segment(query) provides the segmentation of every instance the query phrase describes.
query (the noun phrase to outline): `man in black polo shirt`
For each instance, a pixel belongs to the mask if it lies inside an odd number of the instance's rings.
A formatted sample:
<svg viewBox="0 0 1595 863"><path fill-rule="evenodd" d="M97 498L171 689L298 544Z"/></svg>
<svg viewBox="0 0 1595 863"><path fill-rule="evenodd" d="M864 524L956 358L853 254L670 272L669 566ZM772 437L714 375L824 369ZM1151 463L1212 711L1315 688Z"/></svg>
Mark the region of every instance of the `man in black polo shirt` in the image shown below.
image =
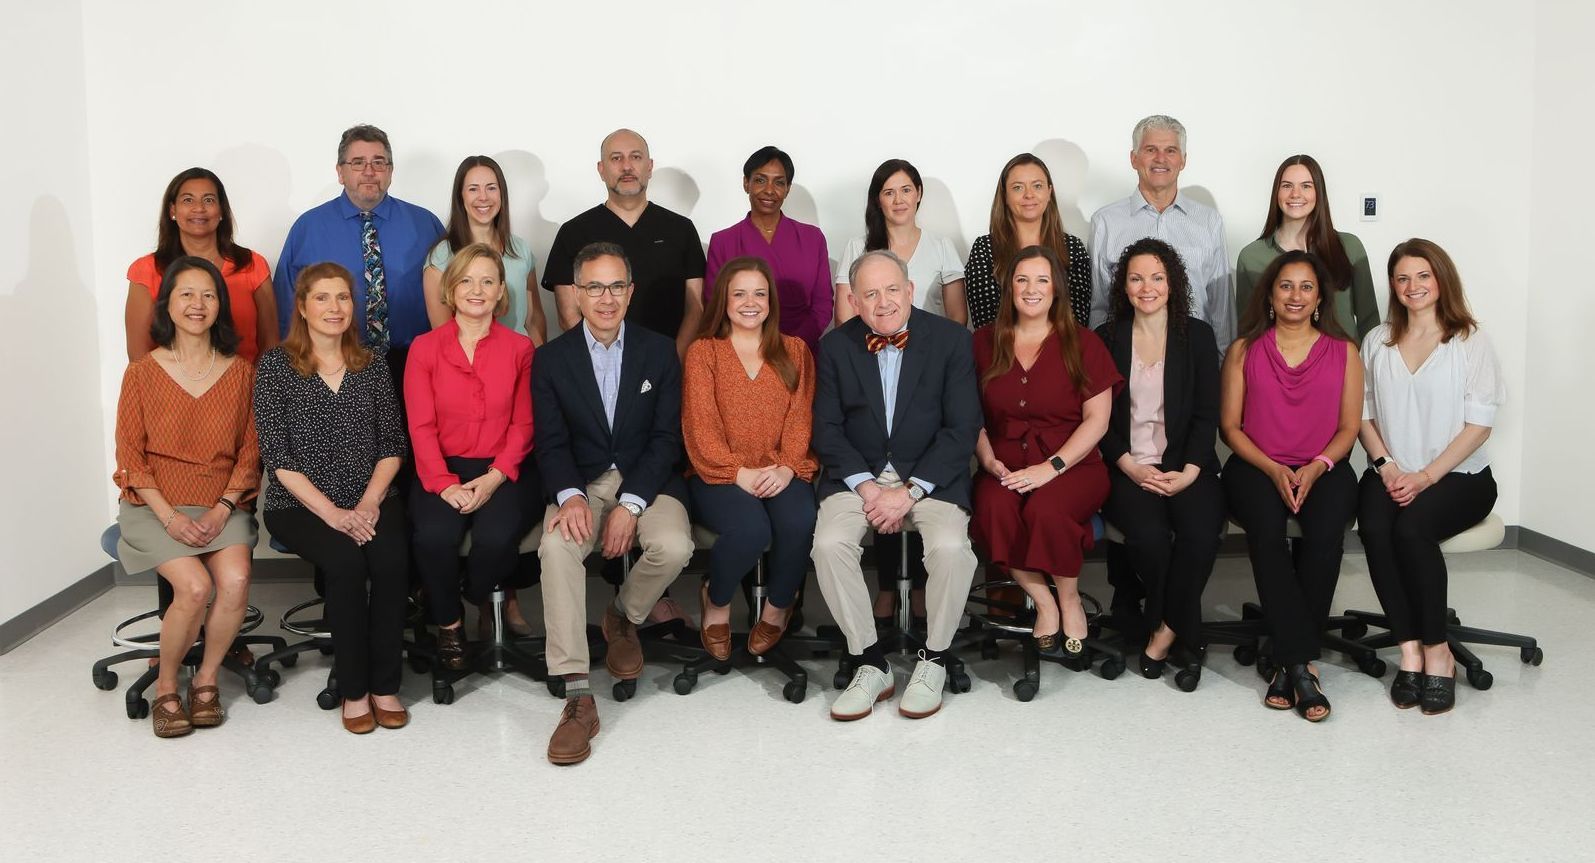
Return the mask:
<svg viewBox="0 0 1595 863"><path fill-rule="evenodd" d="M560 327L567 330L581 319L573 283L572 260L583 247L596 241L620 244L631 264L635 291L626 320L673 339L682 358L697 331L703 311L705 256L694 224L687 218L647 200L647 187L653 167L646 140L632 130L620 129L608 134L602 144L597 170L608 191L606 201L561 225L545 263L542 287L555 293Z"/></svg>

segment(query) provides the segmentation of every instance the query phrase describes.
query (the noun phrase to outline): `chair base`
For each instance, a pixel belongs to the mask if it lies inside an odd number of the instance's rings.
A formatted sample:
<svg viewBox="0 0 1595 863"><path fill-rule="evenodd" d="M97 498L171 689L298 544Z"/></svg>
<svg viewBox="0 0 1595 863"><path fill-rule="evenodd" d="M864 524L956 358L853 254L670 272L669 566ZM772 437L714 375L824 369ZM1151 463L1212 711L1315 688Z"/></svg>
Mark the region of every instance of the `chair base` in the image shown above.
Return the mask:
<svg viewBox="0 0 1595 863"><path fill-rule="evenodd" d="M151 647L146 649L132 649L97 660L92 666L92 679L95 687L103 691L109 691L117 687L120 678L111 666L132 661L158 659L160 654L158 647L158 634L148 636ZM149 665L124 692L125 710L129 719L140 720L148 717L151 705L144 694L160 675L158 665ZM247 692L252 693L264 685L268 691L281 679L277 672L259 665L253 667L244 665L230 654L223 659L222 668L238 677ZM234 648L252 646L265 646L273 652L287 647L286 639L274 636L239 635L233 641ZM200 643L191 647L181 663L194 671L202 662L204 644Z"/></svg>
<svg viewBox="0 0 1595 863"><path fill-rule="evenodd" d="M1472 687L1481 691L1489 689L1493 684L1493 677L1476 654L1468 645L1477 644L1518 648L1520 661L1524 664L1538 667L1545 656L1533 637L1476 628L1462 625L1454 610L1447 608L1447 641L1456 663L1464 669L1464 676ZM1397 646L1397 642L1389 630L1388 617L1382 613L1348 610L1344 616L1362 625L1362 634L1369 627L1377 627L1388 631L1373 636L1359 637L1357 644L1363 649L1372 652Z"/></svg>
<svg viewBox="0 0 1595 863"><path fill-rule="evenodd" d="M1043 661L1053 662L1075 670L1083 671L1095 666L1098 674L1105 680L1117 679L1126 669L1126 648L1115 639L1103 636L1102 627L1104 620L1100 603L1088 594L1081 593L1082 602L1096 611L1087 613L1088 635L1082 642L1085 648L1081 660L1066 660L1040 656L1032 637L1035 616L1027 598L1023 604L989 597L988 592L999 589L1017 587L1017 581L999 580L975 585L971 590L969 601L985 610L971 614L976 624L961 634L958 643L978 645L982 658L990 659L998 657L1002 641L1013 641L1021 647L1021 675L1011 686L1015 697L1022 702L1032 701L1040 690L1040 668Z"/></svg>

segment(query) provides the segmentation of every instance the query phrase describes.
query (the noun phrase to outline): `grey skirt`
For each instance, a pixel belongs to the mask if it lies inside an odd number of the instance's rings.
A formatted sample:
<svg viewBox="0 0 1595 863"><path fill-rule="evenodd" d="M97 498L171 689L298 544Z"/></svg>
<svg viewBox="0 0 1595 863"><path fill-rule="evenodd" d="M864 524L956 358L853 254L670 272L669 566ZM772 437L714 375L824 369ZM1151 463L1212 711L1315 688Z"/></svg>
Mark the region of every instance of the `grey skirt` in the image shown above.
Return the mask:
<svg viewBox="0 0 1595 863"><path fill-rule="evenodd" d="M259 539L254 514L241 508L230 515L219 535L208 546L197 548L184 544L170 537L159 520L148 506L132 504L124 500L120 502L117 523L119 528L118 559L128 573L146 572L174 559L209 553L234 545L244 545L253 548ZM177 510L196 520L210 509L202 506L178 506Z"/></svg>

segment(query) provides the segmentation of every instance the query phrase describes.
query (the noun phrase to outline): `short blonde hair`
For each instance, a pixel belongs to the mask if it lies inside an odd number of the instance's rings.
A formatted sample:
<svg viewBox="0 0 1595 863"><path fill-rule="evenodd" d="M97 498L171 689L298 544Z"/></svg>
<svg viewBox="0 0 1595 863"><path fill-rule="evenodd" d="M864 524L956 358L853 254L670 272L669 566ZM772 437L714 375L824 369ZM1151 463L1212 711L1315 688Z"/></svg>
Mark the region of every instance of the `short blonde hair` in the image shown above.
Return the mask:
<svg viewBox="0 0 1595 863"><path fill-rule="evenodd" d="M440 284L440 303L452 312L456 311L454 304L454 288L463 277L470 264L479 258L489 258L495 266L501 287L501 293L495 306L494 317L500 317L508 311L510 304L505 269L501 255L484 243L473 243L466 246L453 255L443 272Z"/></svg>

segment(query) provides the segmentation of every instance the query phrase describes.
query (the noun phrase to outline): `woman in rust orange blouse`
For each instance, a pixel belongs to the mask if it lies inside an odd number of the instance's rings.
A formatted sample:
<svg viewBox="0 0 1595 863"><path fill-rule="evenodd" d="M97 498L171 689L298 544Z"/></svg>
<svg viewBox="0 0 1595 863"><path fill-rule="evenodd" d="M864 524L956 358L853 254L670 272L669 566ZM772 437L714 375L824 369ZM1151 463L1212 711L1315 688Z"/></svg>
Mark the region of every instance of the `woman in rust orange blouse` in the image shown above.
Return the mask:
<svg viewBox="0 0 1595 863"><path fill-rule="evenodd" d="M801 338L781 334L775 278L768 264L761 258L737 257L719 269L701 332L686 354L683 383L683 435L693 474L689 483L694 518L719 536L710 555L710 576L703 589L701 637L706 650L717 659L730 658L730 605L738 585L767 547L770 551L769 598L748 639L748 652L759 656L781 639L807 568L817 511L812 483L817 465L810 451L814 374L813 358Z"/></svg>
<svg viewBox="0 0 1595 863"><path fill-rule="evenodd" d="M154 733L161 737L182 736L196 727L219 726L225 717L215 682L245 612L256 526L252 515L243 509L259 490L259 459L251 406L253 366L235 355L239 338L232 324L227 287L220 271L206 259L187 255L173 262L162 278L149 335L157 348L127 367L117 414L115 483L121 488L119 560L130 573L153 569L174 588L174 600L162 619L158 676L152 714ZM202 661L190 682L187 708L177 691L179 669L203 624L206 635Z"/></svg>

